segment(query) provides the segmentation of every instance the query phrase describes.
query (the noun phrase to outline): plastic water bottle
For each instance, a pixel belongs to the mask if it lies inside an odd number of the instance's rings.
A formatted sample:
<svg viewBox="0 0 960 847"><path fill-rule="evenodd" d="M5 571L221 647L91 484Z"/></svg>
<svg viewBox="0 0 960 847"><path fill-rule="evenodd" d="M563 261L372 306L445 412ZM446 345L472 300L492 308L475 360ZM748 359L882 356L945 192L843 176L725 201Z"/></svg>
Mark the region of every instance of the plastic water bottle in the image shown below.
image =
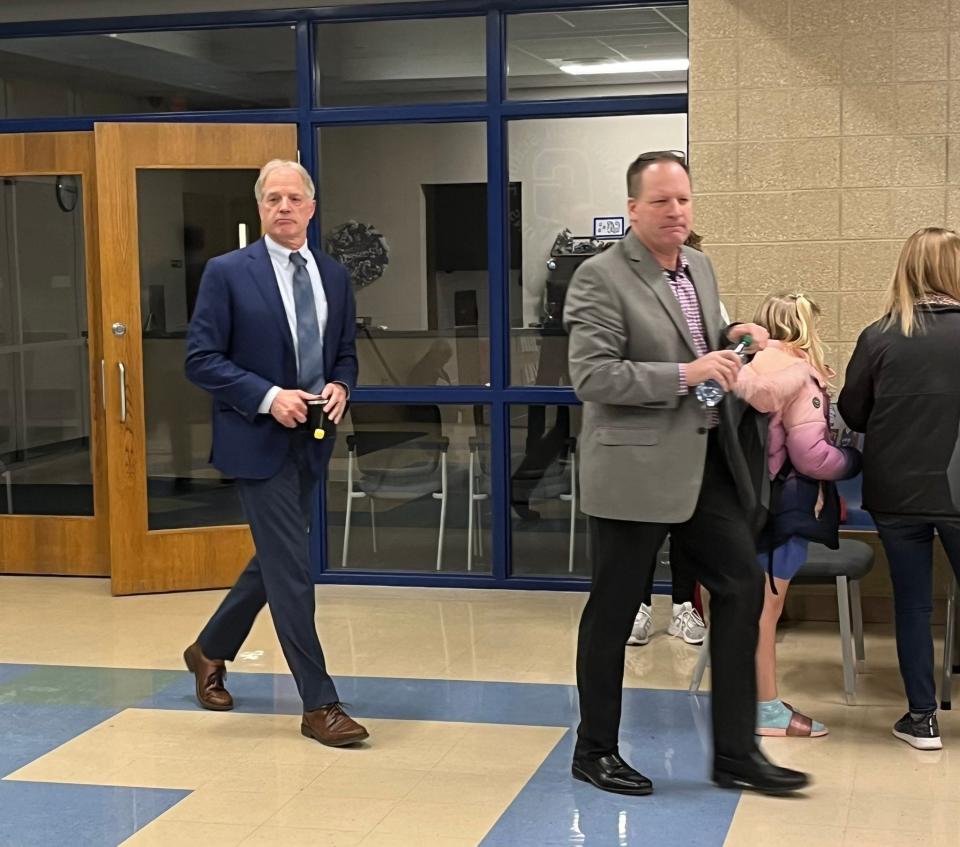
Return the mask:
<svg viewBox="0 0 960 847"><path fill-rule="evenodd" d="M695 387L694 393L697 399L707 408L714 408L718 406L727 392L715 379L709 379ZM738 344L733 348L733 352L742 357L743 351L752 345L753 341L752 336L744 334Z"/></svg>

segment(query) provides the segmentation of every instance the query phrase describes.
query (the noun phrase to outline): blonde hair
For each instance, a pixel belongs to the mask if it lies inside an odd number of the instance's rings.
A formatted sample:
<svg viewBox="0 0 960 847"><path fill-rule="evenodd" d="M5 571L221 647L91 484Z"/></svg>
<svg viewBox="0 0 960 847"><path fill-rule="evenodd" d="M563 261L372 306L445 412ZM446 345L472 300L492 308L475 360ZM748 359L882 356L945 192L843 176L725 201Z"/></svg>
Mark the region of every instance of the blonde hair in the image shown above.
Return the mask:
<svg viewBox="0 0 960 847"><path fill-rule="evenodd" d="M954 231L937 227L927 227L917 231L908 238L901 251L896 269L884 300L885 328L898 324L904 335L909 337L917 325L922 323L922 317L916 314L914 308L917 301L940 294L960 301L960 236Z"/></svg>
<svg viewBox="0 0 960 847"><path fill-rule="evenodd" d="M809 362L827 382L832 373L825 363L824 349L816 328L816 322L821 314L821 309L816 302L799 292L783 292L768 295L758 308L754 317L754 322L767 329L771 339L776 340L806 353Z"/></svg>
<svg viewBox="0 0 960 847"><path fill-rule="evenodd" d="M290 169L296 171L302 179L307 200L312 200L315 195L315 185L309 173L299 162L287 160L275 159L267 162L261 169L254 187L255 198L258 204L262 201L263 193L263 186L268 176L275 171L283 169Z"/></svg>

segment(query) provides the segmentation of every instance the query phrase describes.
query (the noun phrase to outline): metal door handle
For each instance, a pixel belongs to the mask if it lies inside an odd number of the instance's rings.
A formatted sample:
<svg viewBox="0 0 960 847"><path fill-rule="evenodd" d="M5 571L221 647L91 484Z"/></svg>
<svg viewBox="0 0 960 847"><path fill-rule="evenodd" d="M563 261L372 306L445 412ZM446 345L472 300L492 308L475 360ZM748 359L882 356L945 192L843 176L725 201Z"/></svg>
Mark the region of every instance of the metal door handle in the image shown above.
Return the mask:
<svg viewBox="0 0 960 847"><path fill-rule="evenodd" d="M125 380L125 367L122 362L118 362L120 398L120 421L125 423L127 416Z"/></svg>

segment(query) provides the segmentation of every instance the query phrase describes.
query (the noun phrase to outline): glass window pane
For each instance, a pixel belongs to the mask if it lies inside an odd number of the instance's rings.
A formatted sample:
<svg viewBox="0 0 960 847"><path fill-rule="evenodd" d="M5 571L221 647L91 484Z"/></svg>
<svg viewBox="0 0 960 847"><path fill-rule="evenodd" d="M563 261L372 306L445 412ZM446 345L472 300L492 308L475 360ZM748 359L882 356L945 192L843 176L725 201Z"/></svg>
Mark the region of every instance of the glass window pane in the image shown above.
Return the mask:
<svg viewBox="0 0 960 847"><path fill-rule="evenodd" d="M485 18L470 17L319 24L315 28L316 82L315 102L323 106L391 105L434 102L475 101L485 99Z"/></svg>
<svg viewBox="0 0 960 847"><path fill-rule="evenodd" d="M491 572L490 513L491 488L488 408L484 406L353 404L341 425L328 473L327 496L329 569L459 573L487 573Z"/></svg>
<svg viewBox="0 0 960 847"><path fill-rule="evenodd" d="M17 514L93 515L93 494L90 458L90 424L82 188L79 176L4 177L0 191L0 311L0 403L0 512Z"/></svg>
<svg viewBox="0 0 960 847"><path fill-rule="evenodd" d="M295 60L295 34L291 26L151 32L131 32L0 39L0 117L19 118L50 116L143 113L259 108L283 108L295 106L296 83Z"/></svg>
<svg viewBox="0 0 960 847"><path fill-rule="evenodd" d="M481 385L489 382L489 329L485 126L481 123L344 126L318 129L320 157L320 216L325 250L351 269L357 304L358 327L357 340L361 384L396 386L425 385Z"/></svg>
<svg viewBox="0 0 960 847"><path fill-rule="evenodd" d="M628 227L626 207L626 170L632 160L644 150L686 149L686 115L679 114L527 120L510 122L508 130L511 193L519 196L520 214L510 211L511 264L509 290L511 333L511 382L516 385L568 386L567 341L562 322L566 288L576 267L602 246L592 240L594 217L622 218L624 228Z"/></svg>
<svg viewBox="0 0 960 847"><path fill-rule="evenodd" d="M519 576L552 577L587 576L589 572L586 544L586 519L577 506L577 443L581 422L581 407L564 405L510 406L512 573Z"/></svg>
<svg viewBox="0 0 960 847"><path fill-rule="evenodd" d="M231 482L208 464L211 440L210 397L187 381L183 371L187 330L206 260L237 248L241 224L253 239L259 231L259 218L253 192L257 170L139 170L137 175L143 365L147 450L148 500L148 525L151 530L244 523L243 515Z"/></svg>
<svg viewBox="0 0 960 847"><path fill-rule="evenodd" d="M507 23L507 95L513 99L554 99L683 93L687 91L688 41L688 6L682 5L547 12L511 15Z"/></svg>

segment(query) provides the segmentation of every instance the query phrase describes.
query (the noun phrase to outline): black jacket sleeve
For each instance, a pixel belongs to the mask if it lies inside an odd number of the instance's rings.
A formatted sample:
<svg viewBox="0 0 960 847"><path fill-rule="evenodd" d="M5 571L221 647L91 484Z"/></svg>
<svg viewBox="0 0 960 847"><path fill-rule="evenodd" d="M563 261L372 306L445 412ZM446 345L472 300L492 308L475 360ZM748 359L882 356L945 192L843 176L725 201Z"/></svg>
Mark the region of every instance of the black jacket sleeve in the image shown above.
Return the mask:
<svg viewBox="0 0 960 847"><path fill-rule="evenodd" d="M867 425L874 403L874 364L872 360L870 337L873 327L869 327L861 333L852 356L847 366L844 386L839 395L837 407L846 425L853 430L861 433L866 431Z"/></svg>

